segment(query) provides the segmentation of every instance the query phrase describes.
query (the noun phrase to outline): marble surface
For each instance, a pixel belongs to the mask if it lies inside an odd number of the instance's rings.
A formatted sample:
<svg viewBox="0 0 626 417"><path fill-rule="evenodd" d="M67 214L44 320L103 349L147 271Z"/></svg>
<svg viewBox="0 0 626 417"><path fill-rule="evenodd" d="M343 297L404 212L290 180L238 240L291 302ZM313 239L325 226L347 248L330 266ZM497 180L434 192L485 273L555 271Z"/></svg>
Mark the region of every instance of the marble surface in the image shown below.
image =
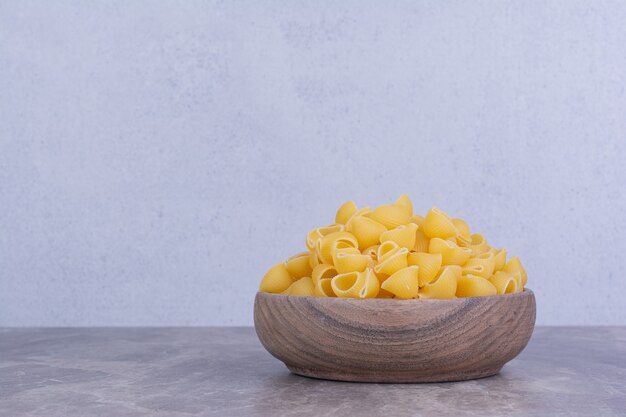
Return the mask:
<svg viewBox="0 0 626 417"><path fill-rule="evenodd" d="M486 379L455 383L405 385L345 383L310 379L290 374L285 367L262 348L252 328L81 328L59 329L0 329L0 416L82 416L341 416L546 416L626 416L626 327L539 327L524 353L507 365L499 375Z"/></svg>

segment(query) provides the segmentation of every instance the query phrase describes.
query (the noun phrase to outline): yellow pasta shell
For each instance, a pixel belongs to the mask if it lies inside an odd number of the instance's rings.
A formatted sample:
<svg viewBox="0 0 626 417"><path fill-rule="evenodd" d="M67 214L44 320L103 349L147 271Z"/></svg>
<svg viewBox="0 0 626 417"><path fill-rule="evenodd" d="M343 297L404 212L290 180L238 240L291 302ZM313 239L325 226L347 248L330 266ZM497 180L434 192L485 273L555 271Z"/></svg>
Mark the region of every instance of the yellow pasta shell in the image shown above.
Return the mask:
<svg viewBox="0 0 626 417"><path fill-rule="evenodd" d="M418 276L418 281L420 288L433 281L439 272L442 266L442 256L440 253L432 254L421 252L416 252L408 254L408 264L417 266L419 267Z"/></svg>
<svg viewBox="0 0 626 417"><path fill-rule="evenodd" d="M427 237L423 231L421 226L417 229L416 236L416 241L413 250L417 252L428 252L428 250L430 242L430 238Z"/></svg>
<svg viewBox="0 0 626 417"><path fill-rule="evenodd" d="M405 248L399 248L382 258L376 266L374 271L378 274L379 273L389 275L391 275L399 270L408 266L408 261L407 259L409 251Z"/></svg>
<svg viewBox="0 0 626 417"><path fill-rule="evenodd" d="M457 237L454 241L457 245L457 246L469 248L471 245L471 240L466 240L462 237L461 236L457 236Z"/></svg>
<svg viewBox="0 0 626 417"><path fill-rule="evenodd" d="M491 283L495 286L498 294L508 294L512 293L519 292L519 288L518 281L511 273L502 271L498 271L489 279Z"/></svg>
<svg viewBox="0 0 626 417"><path fill-rule="evenodd" d="M372 260L376 261L378 258L378 250L380 245L373 245L362 251L364 252L361 253L368 255Z"/></svg>
<svg viewBox="0 0 626 417"><path fill-rule="evenodd" d="M343 204L338 210L335 217L335 224L346 224L352 215L358 211L358 206L351 200Z"/></svg>
<svg viewBox="0 0 626 417"><path fill-rule="evenodd" d="M319 242L319 255L323 263L331 264L333 261L333 257L336 250L344 248L358 248L359 244L355 236L347 232L344 231L338 232L331 233L323 237Z"/></svg>
<svg viewBox="0 0 626 417"><path fill-rule="evenodd" d="M313 269L318 265L322 263L323 262L319 259L318 252L319 251L315 250L311 252L310 251L309 260L309 264L311 268L312 269Z"/></svg>
<svg viewBox="0 0 626 417"><path fill-rule="evenodd" d="M386 299L392 298L394 297L393 293L392 293L381 288L380 289L376 298L388 298Z"/></svg>
<svg viewBox="0 0 626 417"><path fill-rule="evenodd" d="M514 256L507 262L502 270L506 272L519 273L521 277L521 282L522 286L525 286L527 282L527 275L525 270L523 267L521 262L517 256Z"/></svg>
<svg viewBox="0 0 626 417"><path fill-rule="evenodd" d="M416 239L416 235L418 228L417 224L411 223L407 223L409 224L399 226L393 229L384 232L380 234L380 242L383 243L387 241L391 241L395 242L398 246L408 248L406 249L411 249L414 247Z"/></svg>
<svg viewBox="0 0 626 417"><path fill-rule="evenodd" d="M291 276L295 279L304 277L311 276L312 268L310 265L310 252L302 252L291 257L285 262L286 268Z"/></svg>
<svg viewBox="0 0 626 417"><path fill-rule="evenodd" d="M507 253L506 249L503 248L499 250L492 249L490 252L494 254L495 263L494 268L495 271L499 271L503 269L506 263L506 259Z"/></svg>
<svg viewBox="0 0 626 417"><path fill-rule="evenodd" d="M379 245L378 248L377 255L377 259L379 262L383 260L389 255L393 253L400 248L397 243L396 243L392 241L386 241Z"/></svg>
<svg viewBox="0 0 626 417"><path fill-rule="evenodd" d="M462 274L465 275L472 275L484 277L488 277L491 276L487 274L484 266L480 264L476 264L474 265L468 266L464 265L462 268Z"/></svg>
<svg viewBox="0 0 626 417"><path fill-rule="evenodd" d="M386 227L374 220L370 218L362 216L358 216L351 219L347 230L355 236L359 244L359 248L363 249L375 245L379 243L379 237L383 232L388 231Z"/></svg>
<svg viewBox="0 0 626 417"><path fill-rule="evenodd" d="M410 218L413 214L413 205L411 200L406 194L402 194L395 202L394 205L405 208L404 209Z"/></svg>
<svg viewBox="0 0 626 417"><path fill-rule="evenodd" d="M345 249L338 249L335 253L333 257L334 266L339 273L354 272L363 272L368 265L371 258L367 255L362 254L355 248L347 248Z"/></svg>
<svg viewBox="0 0 626 417"><path fill-rule="evenodd" d="M490 252L486 252L471 258L463 265L463 274L470 274L482 277L487 279L493 275L495 267L495 256Z"/></svg>
<svg viewBox="0 0 626 417"><path fill-rule="evenodd" d="M320 264L313 269L312 274L312 280L315 285L319 280L327 278L332 278L339 273L333 265L325 264Z"/></svg>
<svg viewBox="0 0 626 417"><path fill-rule="evenodd" d="M457 230L457 239L460 238L464 241L469 243L470 241L471 243L471 236L470 229L466 222L464 220L457 218L453 218L452 221L453 224Z"/></svg>
<svg viewBox="0 0 626 417"><path fill-rule="evenodd" d="M286 295L297 296L314 296L314 286L311 277L304 277L292 283L290 287L284 292Z"/></svg>
<svg viewBox="0 0 626 417"><path fill-rule="evenodd" d="M306 239L306 245L309 251L314 251L316 247L316 243L318 240L331 233L342 231L344 230L344 226L340 224L331 225L314 229L307 234Z"/></svg>
<svg viewBox="0 0 626 417"><path fill-rule="evenodd" d="M464 275L458 278L456 296L459 297L467 297L488 296L497 295L497 288L487 279L479 276L471 275Z"/></svg>
<svg viewBox="0 0 626 417"><path fill-rule="evenodd" d="M374 272L371 268L367 268L363 273L365 276L365 284L359 293L359 298L374 298L378 295L380 288L380 284L378 279Z"/></svg>
<svg viewBox="0 0 626 417"><path fill-rule="evenodd" d="M343 252L341 253L347 254L362 255L358 248L354 247L342 247L344 248L339 248L334 252L333 259L333 261L338 252Z"/></svg>
<svg viewBox="0 0 626 417"><path fill-rule="evenodd" d="M408 266L397 271L382 283L381 288L395 295L397 298L406 299L416 298L418 294L418 266Z"/></svg>
<svg viewBox="0 0 626 417"><path fill-rule="evenodd" d="M370 218L385 226L388 229L392 229L398 226L409 223L411 217L405 208L395 205L384 204L378 207L366 215Z"/></svg>
<svg viewBox="0 0 626 417"><path fill-rule="evenodd" d="M259 289L260 292L280 293L288 289L293 282L293 281L284 263L280 262L270 268L262 279Z"/></svg>
<svg viewBox="0 0 626 417"><path fill-rule="evenodd" d="M424 223L425 219L423 216L419 215L413 215L410 219L411 222L419 226L420 227L422 227L423 223Z"/></svg>
<svg viewBox="0 0 626 417"><path fill-rule="evenodd" d="M490 249L485 238L482 234L472 234L471 237L471 241L470 248L472 252L472 256L476 256L486 252Z"/></svg>
<svg viewBox="0 0 626 417"><path fill-rule="evenodd" d="M340 274L334 277L331 281L331 285L334 293L341 298L359 298L359 292L364 287L365 281L365 277L362 273L356 272L348 272L350 273Z"/></svg>
<svg viewBox="0 0 626 417"><path fill-rule="evenodd" d="M457 230L453 223L451 218L445 213L436 207L432 207L427 214L423 226L424 233L430 238L437 238L446 239L451 237L456 238L457 234Z"/></svg>
<svg viewBox="0 0 626 417"><path fill-rule="evenodd" d="M438 253L442 255L442 265L463 265L469 258L471 254L471 250L468 248L463 248L458 246L454 243L440 238L432 238L429 243L429 253Z"/></svg>
<svg viewBox="0 0 626 417"><path fill-rule="evenodd" d="M331 280L332 291L339 297L346 298L374 298L378 293L380 285L378 279L371 269L367 268L364 272L350 272L338 275Z"/></svg>
<svg viewBox="0 0 626 417"><path fill-rule="evenodd" d="M430 299L446 299L455 298L458 280L461 276L461 268L455 264L450 266L445 266L438 275L433 282L425 285L419 292L419 298Z"/></svg>
<svg viewBox="0 0 626 417"><path fill-rule="evenodd" d="M317 283L314 283L315 287L314 291L314 295L321 297L336 297L335 293L333 292L331 282L333 278L325 278L317 281Z"/></svg>
<svg viewBox="0 0 626 417"><path fill-rule="evenodd" d="M362 217L368 215L371 211L370 207L365 207L360 209L359 209L353 214L352 215L345 224L345 229L346 231L350 231L350 227L352 220L358 217Z"/></svg>

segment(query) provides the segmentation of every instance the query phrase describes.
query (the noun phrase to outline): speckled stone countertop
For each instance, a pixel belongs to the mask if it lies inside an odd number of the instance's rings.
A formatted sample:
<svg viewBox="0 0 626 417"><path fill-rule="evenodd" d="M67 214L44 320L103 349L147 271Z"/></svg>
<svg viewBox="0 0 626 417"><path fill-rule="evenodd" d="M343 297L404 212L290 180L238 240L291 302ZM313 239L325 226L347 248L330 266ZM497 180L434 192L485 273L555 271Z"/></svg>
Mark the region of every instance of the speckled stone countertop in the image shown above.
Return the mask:
<svg viewBox="0 0 626 417"><path fill-rule="evenodd" d="M528 347L497 376L480 380L452 383L403 385L346 383L309 379L290 374L282 363L270 356L260 345L252 328L142 328L0 329L0 416L82 416L273 416L460 416L626 416L626 327L571 327L567 328L537 328Z"/></svg>

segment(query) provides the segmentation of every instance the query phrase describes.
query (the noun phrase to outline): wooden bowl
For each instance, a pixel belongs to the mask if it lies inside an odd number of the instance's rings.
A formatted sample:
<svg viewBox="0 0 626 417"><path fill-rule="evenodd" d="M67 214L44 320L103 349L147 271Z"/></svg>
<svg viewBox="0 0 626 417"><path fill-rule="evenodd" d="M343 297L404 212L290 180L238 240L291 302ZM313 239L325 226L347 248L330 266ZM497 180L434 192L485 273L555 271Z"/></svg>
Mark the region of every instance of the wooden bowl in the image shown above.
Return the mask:
<svg viewBox="0 0 626 417"><path fill-rule="evenodd" d="M262 344L272 355L284 362L291 372L308 377L347 381L396 383L455 381L487 377L498 373L505 363L517 356L527 344L533 331L536 313L535 298L532 290L526 289L521 293L504 295L438 300L358 299L289 296L257 292L254 309L255 329Z"/></svg>

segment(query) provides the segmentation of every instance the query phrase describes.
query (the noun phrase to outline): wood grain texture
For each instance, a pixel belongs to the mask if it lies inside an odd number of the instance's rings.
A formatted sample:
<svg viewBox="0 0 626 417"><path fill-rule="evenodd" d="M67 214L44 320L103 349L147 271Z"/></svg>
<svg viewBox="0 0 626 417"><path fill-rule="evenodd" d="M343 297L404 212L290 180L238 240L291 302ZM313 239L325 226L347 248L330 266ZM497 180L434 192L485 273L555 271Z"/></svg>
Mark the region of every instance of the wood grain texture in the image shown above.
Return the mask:
<svg viewBox="0 0 626 417"><path fill-rule="evenodd" d="M258 292L255 300L254 313L255 329L262 344L272 355L284 362L293 373L310 377L346 381L399 383L397 382L433 382L467 380L494 375L509 361L519 354L528 343L534 327L536 312L534 293L527 288L523 293L443 300L349 299L313 297L298 297Z"/></svg>

